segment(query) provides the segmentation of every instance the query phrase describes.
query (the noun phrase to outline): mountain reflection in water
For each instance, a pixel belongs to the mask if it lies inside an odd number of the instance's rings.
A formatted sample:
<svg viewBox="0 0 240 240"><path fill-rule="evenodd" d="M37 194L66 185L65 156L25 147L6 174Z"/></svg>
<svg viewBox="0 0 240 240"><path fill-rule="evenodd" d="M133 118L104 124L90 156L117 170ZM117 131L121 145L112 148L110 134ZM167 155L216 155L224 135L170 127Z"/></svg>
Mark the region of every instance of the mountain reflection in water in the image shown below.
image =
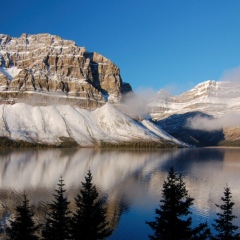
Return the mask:
<svg viewBox="0 0 240 240"><path fill-rule="evenodd" d="M216 210L215 203L221 204L221 198L226 183L231 189L235 203L234 213L240 218L240 148L198 148L194 149L171 149L149 150L111 150L89 149L56 149L0 150L0 200L3 206L10 209L21 199L21 194L25 191L36 206L43 202L48 202L52 199L52 195L61 174L68 190L68 196L71 201L76 195L88 169L93 173L93 181L101 194L107 198L108 217L112 225L117 229L110 239L146 239L150 231L144 220L153 220L155 215L154 210L159 204L163 182L166 178L169 168L174 165L175 170L183 174L190 196L195 198L193 210L196 222L202 220L211 222ZM134 233L134 228L142 228ZM2 215L5 209L0 209ZM240 225L240 219L235 221Z"/></svg>

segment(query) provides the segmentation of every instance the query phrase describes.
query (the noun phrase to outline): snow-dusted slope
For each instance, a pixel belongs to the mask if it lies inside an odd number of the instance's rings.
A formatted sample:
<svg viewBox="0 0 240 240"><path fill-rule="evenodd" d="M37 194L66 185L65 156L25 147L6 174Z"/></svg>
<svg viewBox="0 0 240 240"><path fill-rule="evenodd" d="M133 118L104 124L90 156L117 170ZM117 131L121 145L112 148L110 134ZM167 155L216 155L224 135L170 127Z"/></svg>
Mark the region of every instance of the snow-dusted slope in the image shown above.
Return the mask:
<svg viewBox="0 0 240 240"><path fill-rule="evenodd" d="M132 141L147 142L171 142L176 145L184 145L184 144L171 137L159 128L153 128L154 123L149 124L146 120L143 124L134 120L115 109L113 106L107 103L102 107L94 111L90 111L67 105L37 106L30 106L23 103L18 103L13 105L0 105L0 136L7 137L14 140L21 140L29 142L44 144L58 145L63 141L69 140L74 141L81 146L93 146L102 142L107 142L116 143Z"/></svg>
<svg viewBox="0 0 240 240"><path fill-rule="evenodd" d="M144 126L153 132L157 135L171 142L175 142L175 143L180 145L183 144L183 143L172 136L163 130L159 125L155 124L154 123L147 120L143 120L142 123Z"/></svg>

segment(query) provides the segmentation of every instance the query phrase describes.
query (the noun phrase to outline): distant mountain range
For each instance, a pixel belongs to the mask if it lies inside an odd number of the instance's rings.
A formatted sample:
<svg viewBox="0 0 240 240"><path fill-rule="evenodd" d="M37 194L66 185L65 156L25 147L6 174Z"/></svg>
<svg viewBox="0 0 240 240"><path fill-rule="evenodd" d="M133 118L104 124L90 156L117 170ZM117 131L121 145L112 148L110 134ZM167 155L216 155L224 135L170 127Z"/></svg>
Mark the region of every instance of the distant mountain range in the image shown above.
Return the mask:
<svg viewBox="0 0 240 240"><path fill-rule="evenodd" d="M17 39L0 33L0 146L23 146L27 143L37 145L57 146L61 147L78 146L86 147L90 146L113 147L185 147L191 145L203 146L210 145L239 145L240 133L239 123L240 97L240 84L236 82L222 82L208 81L200 84L191 90L178 96L170 96L166 91L162 90L148 103L147 108L151 117L136 117L135 113L123 103L129 93L133 94L130 84L122 82L119 68L107 58L95 52L87 52L85 47L79 47L72 41L63 39L55 35L45 34L30 35L24 34ZM137 107L142 104L138 102L131 105Z"/></svg>
<svg viewBox="0 0 240 240"><path fill-rule="evenodd" d="M229 145L240 146L240 82L218 82L211 80L199 84L192 89L178 96L171 96L163 90L159 91L157 95L152 99L148 106L149 111L153 119L166 131L177 138L194 145L202 146L211 145Z"/></svg>

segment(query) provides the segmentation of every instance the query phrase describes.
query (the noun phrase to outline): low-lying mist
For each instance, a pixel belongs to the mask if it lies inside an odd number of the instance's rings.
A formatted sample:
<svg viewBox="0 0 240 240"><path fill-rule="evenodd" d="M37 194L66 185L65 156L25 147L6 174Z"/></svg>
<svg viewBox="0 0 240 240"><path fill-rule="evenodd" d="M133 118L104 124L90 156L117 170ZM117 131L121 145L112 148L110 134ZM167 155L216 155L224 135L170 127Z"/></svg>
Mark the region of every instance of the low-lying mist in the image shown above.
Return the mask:
<svg viewBox="0 0 240 240"><path fill-rule="evenodd" d="M230 127L240 127L240 113L235 113L231 112L233 113L228 113L218 118L210 118L198 115L199 116L192 117L187 119L186 127L193 129L199 130L212 131L221 130L219 129Z"/></svg>
<svg viewBox="0 0 240 240"><path fill-rule="evenodd" d="M143 117L147 115L148 115L147 105L150 101L157 93L156 91L151 88L140 88L135 91L137 92L130 92L125 95L123 100L122 103L127 107L127 111L133 115Z"/></svg>

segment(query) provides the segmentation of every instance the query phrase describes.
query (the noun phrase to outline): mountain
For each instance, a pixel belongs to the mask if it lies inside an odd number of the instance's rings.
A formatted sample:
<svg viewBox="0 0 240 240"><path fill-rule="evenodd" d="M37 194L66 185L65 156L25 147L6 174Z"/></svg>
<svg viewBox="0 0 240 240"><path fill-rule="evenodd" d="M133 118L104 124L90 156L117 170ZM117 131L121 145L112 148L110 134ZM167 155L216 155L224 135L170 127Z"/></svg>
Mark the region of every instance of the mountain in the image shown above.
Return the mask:
<svg viewBox="0 0 240 240"><path fill-rule="evenodd" d="M87 52L85 47L79 47L72 41L63 39L57 36L48 34L39 34L35 35L25 34L18 38L14 38L0 33L0 146L36 146L40 145L64 147L71 147L75 146L88 147L100 146L105 147L164 147L189 146L184 143L175 139L150 120L135 120L118 110L111 104L115 104L120 110L121 100L127 93L133 92L130 84L122 82L119 68L107 58L96 52Z"/></svg>
<svg viewBox="0 0 240 240"><path fill-rule="evenodd" d="M138 145L145 146L188 146L182 142L189 144L199 146L234 145L240 145L240 113L240 82L218 82L211 80L199 84L192 89L178 96L172 96L162 89L149 103L148 108L152 120L148 120L138 116L137 108L142 111L141 103L137 99L131 107L124 101L133 94L130 84L122 82L119 68L107 58L96 52L88 52L85 47L78 47L72 40L65 40L58 36L47 34L38 34L34 35L24 34L18 38L11 37L0 33L0 131L1 145L24 145L33 144L61 146L119 146L126 147Z"/></svg>
<svg viewBox="0 0 240 240"><path fill-rule="evenodd" d="M133 90L129 84L122 81L119 68L107 58L96 52L87 52L85 47L79 47L72 41L63 39L57 36L48 34L35 34L37 35L23 34L18 38L11 37L0 33L0 96L2 101L9 100L7 101L27 102L32 104L48 105L50 103L55 102L64 104L67 103L78 105L83 108L93 109L103 105L106 101L111 102L119 102L123 94Z"/></svg>
<svg viewBox="0 0 240 240"><path fill-rule="evenodd" d="M149 112L154 120L166 131L170 134L181 140L197 146L203 146L230 145L239 146L240 134L240 83L236 82L218 82L211 80L199 84L192 89L178 96L171 96L166 91L162 90L152 99L148 105Z"/></svg>
<svg viewBox="0 0 240 240"><path fill-rule="evenodd" d="M46 145L64 147L70 147L74 146L89 147L100 146L104 147L113 146L115 147L121 145L126 147L138 145L137 146L165 147L188 146L169 135L158 126L148 120L138 121L127 116L114 108L114 106L108 103L96 110L92 111L69 105L33 106L22 103L16 103L12 105L6 104L0 104L0 128L1 144L6 146L11 145L13 146L18 144L24 146L28 143L35 145Z"/></svg>

